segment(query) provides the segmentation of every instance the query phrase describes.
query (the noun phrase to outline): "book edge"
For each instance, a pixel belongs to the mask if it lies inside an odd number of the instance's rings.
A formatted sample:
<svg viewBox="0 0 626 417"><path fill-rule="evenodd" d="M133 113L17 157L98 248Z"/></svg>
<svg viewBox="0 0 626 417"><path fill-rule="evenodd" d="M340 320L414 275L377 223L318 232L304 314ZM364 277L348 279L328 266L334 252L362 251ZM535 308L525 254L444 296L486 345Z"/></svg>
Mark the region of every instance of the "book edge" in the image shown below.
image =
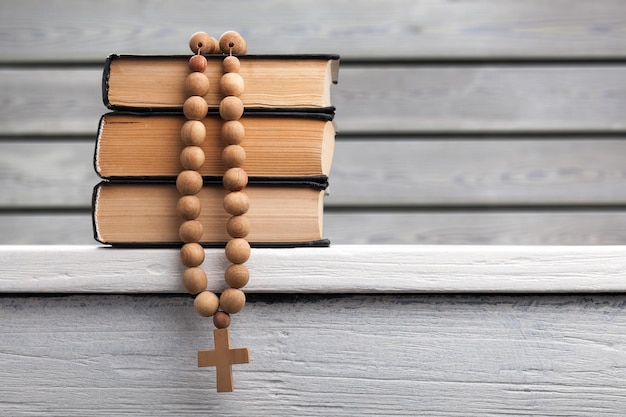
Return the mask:
<svg viewBox="0 0 626 417"><path fill-rule="evenodd" d="M250 176L247 183L251 186L286 187L307 187L319 190L324 190L328 188L329 184L329 177L325 175L318 175L316 176L290 176L286 177L278 176ZM102 184L111 184L122 185L126 184L133 185L141 184L150 185L171 185L176 183L176 176L115 176L113 177L101 177L103 181L96 185L96 187ZM222 176L203 176L204 185L209 186L216 186L222 184Z"/></svg>
<svg viewBox="0 0 626 417"><path fill-rule="evenodd" d="M251 107L249 106L244 108L243 117L248 116L254 116L273 115L278 116L306 114L313 115L328 115L334 118L336 107L332 106L308 107ZM182 106L150 107L132 106L109 103L108 97L104 100L106 108L112 111L139 114L183 114ZM207 115L218 115L219 111L217 107L209 107ZM106 93L108 95L108 86Z"/></svg>
<svg viewBox="0 0 626 417"><path fill-rule="evenodd" d="M105 181L103 181L94 186L92 193L92 211L91 209L93 237L96 241L100 243L105 244L101 237L97 221L98 209L98 203L101 184Z"/></svg>
<svg viewBox="0 0 626 417"><path fill-rule="evenodd" d="M99 231L97 219L98 211L98 202L100 193L100 189L103 185L118 184L137 184L137 182L118 182L102 181L95 185L92 194L92 223L94 240L102 244L122 248L174 248L182 246L183 242L123 242L107 241L103 239ZM322 239L287 242L249 242L252 248L285 248L308 247L326 247L330 246L330 239ZM307 182L299 183L290 182L281 184L277 182L276 183L258 184L272 186L272 185L287 186L301 186L303 184L322 191L327 187L319 188L320 183L311 183ZM227 242L199 242L204 248L221 248L225 246ZM159 182L146 184L156 185L163 184ZM320 209L320 213L323 213L323 203Z"/></svg>
<svg viewBox="0 0 626 417"><path fill-rule="evenodd" d="M340 55L335 53L304 53L300 54L232 54L241 59L274 59L297 60L305 59L316 60L340 61ZM111 61L116 59L127 58L154 59L172 58L179 59L188 59L194 54L144 54L122 53L111 53L107 56L107 60ZM212 59L217 59L221 60L227 55L223 54L204 54L203 56L209 60Z"/></svg>
<svg viewBox="0 0 626 417"><path fill-rule="evenodd" d="M103 129L105 121L105 116L108 114L105 114L100 117L96 138L93 157L93 165L95 173L101 178L105 178L101 175L100 158L100 151Z"/></svg>
<svg viewBox="0 0 626 417"><path fill-rule="evenodd" d="M161 59L166 58L184 58L188 59L191 55L177 54L156 55L142 54L121 54L111 53L106 58L102 78L102 98L104 105L109 109L114 110L155 111L152 109L157 109L161 111L181 111L181 107L140 107L111 104L109 97L109 80L112 61L121 58ZM330 64L331 81L334 85L338 83L338 77L340 61L340 56L336 54L272 54L258 55L251 54L247 55L234 55L243 59L297 59L328 60ZM325 106L310 109L327 113L336 111L334 106ZM283 108L253 108L249 107L247 111L256 111L261 112L266 110L275 111L277 110L282 111ZM224 59L224 54L215 54L213 55L203 55L208 59ZM284 108L284 111L292 111L294 108ZM304 110L309 108L295 108L297 110Z"/></svg>
<svg viewBox="0 0 626 417"><path fill-rule="evenodd" d="M325 121L334 121L336 108L332 106L320 108L249 108L249 111L244 110L243 117L277 117L300 118L313 119ZM129 107L125 110L114 109L103 114L101 118L113 115L124 115L141 117L162 116L183 116L182 108L177 107L171 108L163 108L161 107L156 110L148 111L142 111L135 107ZM219 109L209 109L207 116L215 117L219 117Z"/></svg>
<svg viewBox="0 0 626 417"><path fill-rule="evenodd" d="M330 247L330 239L322 239L305 241L283 242L249 242L251 247L257 249L284 248L322 247ZM98 241L101 243L116 248L155 248L179 248L184 244L181 242L107 242ZM206 249L219 248L224 248L227 242L199 242L202 247Z"/></svg>

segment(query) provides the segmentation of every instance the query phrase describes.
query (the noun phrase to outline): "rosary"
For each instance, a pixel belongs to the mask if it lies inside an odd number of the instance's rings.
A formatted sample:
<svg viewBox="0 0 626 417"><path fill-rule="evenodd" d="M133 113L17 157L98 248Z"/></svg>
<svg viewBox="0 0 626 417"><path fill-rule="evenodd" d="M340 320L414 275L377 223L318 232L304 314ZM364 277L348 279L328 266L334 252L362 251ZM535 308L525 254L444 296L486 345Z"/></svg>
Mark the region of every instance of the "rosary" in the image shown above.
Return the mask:
<svg viewBox="0 0 626 417"><path fill-rule="evenodd" d="M197 32L190 37L189 45L194 55L189 60L188 66L190 71L185 80L185 92L188 97L183 104L183 112L187 120L181 128L180 138L184 146L180 154L180 162L183 169L177 176L176 186L180 196L177 203L177 211L182 219L178 234L183 244L180 250L180 259L185 268L182 277L183 285L188 292L195 295L194 310L203 317L213 317L214 329L214 350L198 350L198 367L216 366L217 392L233 392L232 364L250 363L248 348L231 348L229 334L231 315L243 310L246 298L242 289L249 281L249 271L244 264L249 259L251 250L246 238L250 230L250 221L245 215L249 208L249 199L244 190L248 183L248 175L242 167L247 155L241 144L245 136L245 128L239 120L243 116L244 106L240 98L244 88L244 81L239 73L240 61L234 54L247 54L246 41L237 32L227 31L218 40L202 32ZM206 255L200 243L203 233L202 223L198 220L201 210L201 203L197 195L203 187L203 179L199 171L205 161L205 155L201 147L206 135L206 127L202 121L207 115L208 105L204 97L211 87L206 75L207 61L203 54L226 54L222 64L223 74L220 80L219 88L223 97L219 105L219 114L223 121L220 136L225 145L222 154L222 160L228 169L224 173L222 183L226 192L223 202L224 209L231 217L227 220L226 229L231 238L225 245L225 256L231 264L225 271L224 276L228 288L218 296L207 289L207 277L201 266Z"/></svg>

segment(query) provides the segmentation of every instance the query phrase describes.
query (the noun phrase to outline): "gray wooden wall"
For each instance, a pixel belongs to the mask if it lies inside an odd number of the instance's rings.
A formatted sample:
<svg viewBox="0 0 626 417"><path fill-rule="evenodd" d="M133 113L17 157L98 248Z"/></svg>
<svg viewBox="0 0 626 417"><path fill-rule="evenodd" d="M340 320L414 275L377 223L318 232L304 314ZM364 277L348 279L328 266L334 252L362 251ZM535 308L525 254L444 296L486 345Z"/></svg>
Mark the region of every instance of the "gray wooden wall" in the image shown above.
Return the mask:
<svg viewBox="0 0 626 417"><path fill-rule="evenodd" d="M13 416L156 415L532 415L624 416L626 408L625 355L626 295L611 294L624 271L620 246L594 260L584 254L612 248L584 248L563 258L554 255L563 248L532 247L542 256L532 256L516 247L438 247L439 258L419 246L339 246L346 243L545 244L626 244L626 3L622 0L355 0L127 1L16 0L0 2L0 321L0 414ZM176 261L175 250L139 270L120 257L147 261L140 251L61 246L13 247L4 245L54 243L93 244L89 202L96 178L91 163L98 119L106 110L101 101L100 77L107 53L186 54L189 34L202 29L217 36L229 28L242 32L254 53L340 53L342 58L339 83L333 90L339 132L325 219L331 264L317 291L295 291L298 282L317 285L306 265L322 268L313 257L302 256L302 275L276 282L279 294L252 291L233 333L236 344L253 348L253 364L236 370L236 394L217 396L212 392L212 373L195 368L195 349L206 345L212 324L194 315L191 298L173 288L176 277L158 276ZM387 270L380 282L397 280L410 284L399 295L373 282L367 294L357 294L352 284L379 270L356 260L366 257ZM545 289L546 275L552 288L583 294L511 294L510 281ZM486 257L467 256L467 248ZM463 282L465 291L449 282ZM382 247L398 252L393 258Z"/></svg>
<svg viewBox="0 0 626 417"><path fill-rule="evenodd" d="M339 132L325 219L325 234L334 243L616 244L626 242L626 116L626 6L622 0L584 0L362 1L175 1L46 1L22 0L0 4L0 244L93 243L90 219L91 187L98 181L91 164L98 118L106 110L101 101L100 80L103 62L108 53L187 53L187 39L194 31L203 30L218 36L227 29L239 30L247 39L252 53L330 52L342 54L339 84L333 90Z"/></svg>

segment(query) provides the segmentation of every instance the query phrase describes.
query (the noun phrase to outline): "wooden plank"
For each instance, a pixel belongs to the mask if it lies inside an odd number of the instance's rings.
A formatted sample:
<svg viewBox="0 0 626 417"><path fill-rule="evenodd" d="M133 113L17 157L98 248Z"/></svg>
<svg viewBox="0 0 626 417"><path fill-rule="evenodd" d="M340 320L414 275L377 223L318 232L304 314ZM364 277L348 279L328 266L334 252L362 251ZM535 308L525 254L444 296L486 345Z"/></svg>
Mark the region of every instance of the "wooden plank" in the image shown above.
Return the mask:
<svg viewBox="0 0 626 417"><path fill-rule="evenodd" d="M336 122L341 133L378 132L531 132L626 131L623 110L626 106L626 65L582 65L470 65L464 66L446 65L344 66L340 71L339 84L332 87L332 99L337 108ZM101 96L101 69L97 68L0 68L0 99L6 109L0 116L3 135L37 135L94 134L101 114L105 112Z"/></svg>
<svg viewBox="0 0 626 417"><path fill-rule="evenodd" d="M0 69L0 100L3 104L3 111L0 115L1 135L15 134L22 135L71 135L82 134L95 136L101 114L107 111L103 103L101 85L102 69L65 68L43 67L12 69Z"/></svg>
<svg viewBox="0 0 626 417"><path fill-rule="evenodd" d="M371 207L390 206L425 207L433 206L512 205L556 205L561 206L626 204L626 172L624 168L626 141L596 137L552 139L538 136L512 140L501 137L473 140L442 140L437 138L373 139L338 140L331 172L329 195L325 202L329 208L350 205ZM0 176L0 207L9 208L36 207L90 208L92 187L99 182L92 165L94 141L18 141L0 141L0 171L7 173Z"/></svg>
<svg viewBox="0 0 626 417"><path fill-rule="evenodd" d="M626 298L622 296L433 296L253 297L234 319L231 329L232 345L250 347L251 364L234 366L235 394L216 394L214 370L196 367L196 350L210 348L211 321L195 315L190 297L96 296L0 298L0 330L5 337L0 338L0 414L13 416L156 415L322 415L326 416L395 415L467 416L525 415L612 416L626 412L622 399L626 394L625 354Z"/></svg>
<svg viewBox="0 0 626 417"><path fill-rule="evenodd" d="M49 212L25 214L19 210L18 212L4 213L0 214L0 245L50 245L54 244L75 245L92 245L98 242L94 241L91 215L87 212L81 213Z"/></svg>
<svg viewBox="0 0 626 417"><path fill-rule="evenodd" d="M0 188L4 190L0 197L0 206L7 208L59 207L66 208L90 208L93 188L100 180L93 169L93 155L95 143L95 132L93 142L81 141L14 141L0 142L0 171L7 173L0 177Z"/></svg>
<svg viewBox="0 0 626 417"><path fill-rule="evenodd" d="M351 132L410 132L414 131L461 132L623 131L626 126L622 112L626 105L626 95L622 94L626 86L626 65L597 66L589 65L541 65L517 66L512 64L499 66L483 65L456 66L451 65L413 66L358 66L343 68L332 98L338 109L337 123L340 131Z"/></svg>
<svg viewBox="0 0 626 417"><path fill-rule="evenodd" d="M558 211L500 211L488 209L483 211L405 211L391 212L381 211L359 212L326 212L324 219L325 236L334 244L356 244L463 245L626 245L626 213L619 211L582 211L578 212Z"/></svg>
<svg viewBox="0 0 626 417"><path fill-rule="evenodd" d="M0 4L0 24L3 34L0 38L0 55L3 61L31 62L67 60L79 61L98 60L110 52L159 53L187 53L187 40L195 30L205 30L218 37L226 30L239 30L248 40L251 50L258 53L301 53L307 51L340 53L345 58L459 59L508 58L597 58L626 56L626 44L622 36L626 12L620 0L598 0L591 3L580 0L523 1L481 0L466 2L404 0L384 3L365 1L340 2L325 0L299 1L296 7L277 0L260 3L252 0L216 4L195 0L177 1L152 0L138 3L115 0L90 4L74 1L53 0L43 3L32 0ZM224 22L222 16L237 16L237 25ZM182 19L174 18L182 10L194 10Z"/></svg>
<svg viewBox="0 0 626 417"><path fill-rule="evenodd" d="M624 175L623 168L626 142L597 139L583 140L543 140L540 135L534 139L506 140L497 137L486 140L427 140L423 141L383 140L376 141L358 140L338 144L331 174L329 205L365 205L369 206L392 205L422 206L439 205L541 205L612 204L624 201L626 187L619 185Z"/></svg>
<svg viewBox="0 0 626 417"><path fill-rule="evenodd" d="M500 211L488 209L481 211L373 211L363 212L327 210L324 216L324 236L330 239L333 244L375 244L466 245L470 244L487 245L626 245L626 214L625 210L613 211L592 210L582 211ZM70 214L49 212L22 214L18 213L0 214L0 245L92 245L96 243L93 237L91 216L87 213Z"/></svg>
<svg viewBox="0 0 626 417"><path fill-rule="evenodd" d="M626 292L623 274L626 263L623 246L579 246L407 245L333 245L327 248L254 249L247 264L251 272L251 282L245 287L248 293L476 293ZM0 293L184 293L180 278L183 269L177 249L125 249L94 246L34 245L0 246L0 265L4 265L4 272L0 278ZM209 277L221 277L228 264L223 249L207 249L203 267ZM222 279L210 279L209 290L222 292L226 285Z"/></svg>

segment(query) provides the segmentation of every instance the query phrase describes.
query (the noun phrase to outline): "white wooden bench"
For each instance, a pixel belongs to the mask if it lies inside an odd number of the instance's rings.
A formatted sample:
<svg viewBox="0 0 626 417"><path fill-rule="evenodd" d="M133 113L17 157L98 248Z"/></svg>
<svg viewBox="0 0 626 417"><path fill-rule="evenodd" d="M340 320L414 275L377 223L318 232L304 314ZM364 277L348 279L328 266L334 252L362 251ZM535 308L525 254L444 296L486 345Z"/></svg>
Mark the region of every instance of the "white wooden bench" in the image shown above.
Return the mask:
<svg viewBox="0 0 626 417"><path fill-rule="evenodd" d="M0 102L0 333L0 415L419 415L623 415L626 411L625 337L626 319L626 182L623 165L626 154L626 42L622 37L626 12L621 1L399 1L395 3L304 1L286 7L285 2L130 2L108 0L91 4L54 0L43 3L27 0L0 5ZM194 314L191 299L180 287L177 252L163 249L124 250L98 247L92 238L89 202L97 178L91 163L98 118L106 110L101 102L100 79L104 57L109 53L184 53L189 33L198 29L218 33L230 29L240 30L256 53L334 52L342 55L339 84L333 89L339 131L325 218L325 235L334 243L329 249L254 249L248 304L232 328L233 343L251 348L252 364L235 367L235 394L215 394L213 371L195 367L196 349L210 346L211 322ZM207 250L209 274L221 276L222 251ZM209 285L219 292L219 279Z"/></svg>

